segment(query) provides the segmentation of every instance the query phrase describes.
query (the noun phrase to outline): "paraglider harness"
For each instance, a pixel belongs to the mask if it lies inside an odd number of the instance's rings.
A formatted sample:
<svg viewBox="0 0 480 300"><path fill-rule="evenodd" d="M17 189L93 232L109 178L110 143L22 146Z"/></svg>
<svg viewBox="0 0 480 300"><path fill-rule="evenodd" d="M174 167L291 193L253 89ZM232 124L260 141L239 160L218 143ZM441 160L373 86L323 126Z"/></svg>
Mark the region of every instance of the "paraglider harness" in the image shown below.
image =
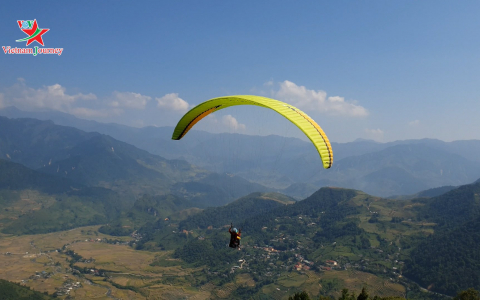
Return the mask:
<svg viewBox="0 0 480 300"><path fill-rule="evenodd" d="M229 232L231 235L229 246L229 247L233 248L237 248L240 250L241 231L241 230L242 229L238 230L235 228L232 229L233 225L231 223L231 227L229 228Z"/></svg>

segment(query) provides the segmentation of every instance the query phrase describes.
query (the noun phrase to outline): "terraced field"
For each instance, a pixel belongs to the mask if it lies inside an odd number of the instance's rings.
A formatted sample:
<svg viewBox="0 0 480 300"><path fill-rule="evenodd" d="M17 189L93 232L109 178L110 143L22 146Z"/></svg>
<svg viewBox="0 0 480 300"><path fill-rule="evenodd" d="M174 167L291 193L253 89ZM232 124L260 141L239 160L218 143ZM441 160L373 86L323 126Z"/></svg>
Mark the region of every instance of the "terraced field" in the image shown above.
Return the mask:
<svg viewBox="0 0 480 300"><path fill-rule="evenodd" d="M98 233L98 226L91 226L55 233L25 236L1 236L0 241L0 266L2 270L0 278L22 283L42 292L55 293L63 288L76 299L230 299L238 287L255 287L257 283L247 269L235 271L234 280L220 286L209 282L198 287L192 286L192 277L203 268L188 268L180 261L170 258L172 252L167 251L153 252L134 250L127 245L98 242L104 238L112 239L114 237ZM262 287L260 293L267 294L277 299L286 299L295 292L304 290L314 297L322 292L321 280L335 278L342 281L348 289L358 291L365 285L372 294L404 296L405 290L403 286L367 273L351 270L317 272L309 271L296 272L298 271L284 272L271 283ZM72 259L63 252L55 251L62 248L73 251L88 261L75 262L75 266L88 270L102 269L110 271L108 278L91 273L81 274L70 269L68 260ZM80 283L80 287L68 290L64 287L71 281ZM165 266L151 265L153 261L163 261L168 262ZM125 241L131 238L123 237ZM339 295L339 290L333 293Z"/></svg>

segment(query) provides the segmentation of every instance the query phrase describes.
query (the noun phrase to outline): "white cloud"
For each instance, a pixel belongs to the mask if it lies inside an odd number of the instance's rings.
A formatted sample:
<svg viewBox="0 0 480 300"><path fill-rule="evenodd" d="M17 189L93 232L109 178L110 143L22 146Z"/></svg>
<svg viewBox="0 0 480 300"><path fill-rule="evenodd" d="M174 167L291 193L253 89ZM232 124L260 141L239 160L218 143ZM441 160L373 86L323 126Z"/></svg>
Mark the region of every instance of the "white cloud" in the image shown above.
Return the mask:
<svg viewBox="0 0 480 300"><path fill-rule="evenodd" d="M417 126L421 123L420 122L419 120L415 120L410 122L407 124L410 126Z"/></svg>
<svg viewBox="0 0 480 300"><path fill-rule="evenodd" d="M222 123L228 127L236 131L244 131L246 128L245 124L242 124L237 121L236 118L231 115L226 115L222 117Z"/></svg>
<svg viewBox="0 0 480 300"><path fill-rule="evenodd" d="M376 141L382 141L384 136L384 131L380 129L370 129L366 128L365 131L367 135L367 137L372 139Z"/></svg>
<svg viewBox="0 0 480 300"><path fill-rule="evenodd" d="M339 96L327 97L327 92L320 90L317 91L308 89L304 86L299 86L292 82L287 80L284 81L280 83L280 89L276 92L275 96L282 100L292 104L304 110L317 111L334 115L341 115L357 117L363 117L368 115L368 111L363 107L355 103L357 102L346 102L344 98Z"/></svg>
<svg viewBox="0 0 480 300"><path fill-rule="evenodd" d="M215 114L208 114L205 119L205 120L209 120L208 121L216 124L217 122L218 124L218 121Z"/></svg>
<svg viewBox="0 0 480 300"><path fill-rule="evenodd" d="M264 86L269 87L273 86L274 84L274 83L273 79L272 79L268 81L263 84Z"/></svg>
<svg viewBox="0 0 480 300"><path fill-rule="evenodd" d="M128 92L123 92L113 91L113 99L110 103L110 106L119 108L121 107L141 110L145 109L147 104L152 98L149 96L142 95L138 93Z"/></svg>
<svg viewBox="0 0 480 300"><path fill-rule="evenodd" d="M171 93L159 98L155 98L157 102L157 106L160 108L177 111L184 111L188 110L189 106L188 102L187 102L179 97L178 98L178 93Z"/></svg>
<svg viewBox="0 0 480 300"><path fill-rule="evenodd" d="M13 105L21 109L28 110L35 110L50 109L68 112L73 104L78 100L94 100L98 98L93 94L84 94L80 93L72 95L66 94L66 88L61 86L60 84L56 84L49 86L43 86L42 88L36 89L28 87L23 79L19 78L18 82L11 87L6 89L4 100L2 101L4 106Z"/></svg>
<svg viewBox="0 0 480 300"><path fill-rule="evenodd" d="M91 93L87 94L70 92L68 89L59 84L50 85L37 88L33 88L27 85L24 79L19 78L17 82L12 86L0 90L0 108L10 106L14 106L24 111L43 111L48 110L59 111L71 114L80 118L96 120L102 122L116 122L127 125L142 126L148 126L154 118L156 123L161 116L161 126L170 125L174 122L178 121L171 111L177 111L184 112L189 109L190 105L175 93L167 94L153 102L152 97L138 93L114 91L111 95L97 98L97 96ZM149 109L157 105L163 110L159 111ZM142 119L142 123L137 121Z"/></svg>

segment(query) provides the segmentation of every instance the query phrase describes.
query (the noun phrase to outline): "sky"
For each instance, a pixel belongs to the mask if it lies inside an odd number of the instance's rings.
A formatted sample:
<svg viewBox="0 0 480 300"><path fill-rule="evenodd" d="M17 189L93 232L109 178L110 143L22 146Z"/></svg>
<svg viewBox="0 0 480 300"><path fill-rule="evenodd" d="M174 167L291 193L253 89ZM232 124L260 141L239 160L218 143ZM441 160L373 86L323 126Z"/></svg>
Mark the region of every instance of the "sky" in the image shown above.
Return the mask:
<svg viewBox="0 0 480 300"><path fill-rule="evenodd" d="M480 138L480 1L134 1L100 1L92 2L70 1L9 1L2 4L0 15L0 107L14 106L25 111L57 110L82 118L105 122L113 122L137 127L150 126L175 126L183 114L196 105L211 98L229 95L260 95L284 101L296 106L316 120L332 142L347 142L362 138L384 142L409 139L434 138L446 141ZM302 137L302 133L282 117L266 109L257 107L235 107L222 110L198 123L196 128L213 132L233 132L264 135L271 134ZM44 47L36 41L29 45L15 41L28 36L18 27L17 20L37 20L38 28L50 30L42 35ZM6 47L35 48L63 48L62 54L5 54Z"/></svg>

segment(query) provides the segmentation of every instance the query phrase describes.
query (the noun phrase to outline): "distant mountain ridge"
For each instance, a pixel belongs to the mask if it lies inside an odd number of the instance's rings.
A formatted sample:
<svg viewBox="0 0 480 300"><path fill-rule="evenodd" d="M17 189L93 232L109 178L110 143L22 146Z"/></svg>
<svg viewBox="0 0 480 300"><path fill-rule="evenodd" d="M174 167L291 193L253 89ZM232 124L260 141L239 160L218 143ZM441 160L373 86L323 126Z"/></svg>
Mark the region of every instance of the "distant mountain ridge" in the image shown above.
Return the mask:
<svg viewBox="0 0 480 300"><path fill-rule="evenodd" d="M202 207L214 205L223 205L239 197L257 191L267 191L272 190L257 184L253 183L236 176L225 174L216 174L179 159L167 159L140 149L134 146L100 133L90 133L71 127L56 125L51 121L41 121L33 119L9 119L5 117L0 117L0 158L25 165L25 166L56 177L65 178L86 186L99 186L117 191L132 197L145 194L162 195L169 193L176 193L198 202L198 206Z"/></svg>
<svg viewBox="0 0 480 300"><path fill-rule="evenodd" d="M93 121L82 120L70 115L58 112L24 112L11 107L0 110L0 114L12 117L34 117L53 120L60 124L110 135L116 139L126 142L168 159L183 159L202 168L219 173L235 174L249 180L275 189L300 199L323 186L337 186L360 189L374 195L384 196L414 194L422 190L444 186L455 186L469 183L480 176L477 171L480 161L480 141L476 140L445 142L433 139L408 140L383 143L360 139L350 143L332 143L335 158L332 169L328 170L323 169L317 153L310 143L298 139L275 136L250 136L238 134L214 134L195 130L180 141L171 141L172 127L153 127L135 128L117 124L106 124ZM301 185L307 190L299 189ZM407 151L409 146L413 151ZM349 172L344 170L349 166Z"/></svg>
<svg viewBox="0 0 480 300"><path fill-rule="evenodd" d="M313 181L319 184L323 182L330 182L341 187L358 189L374 195L385 196L396 194L411 194L434 187L465 184L472 182L480 177L480 163L469 160L457 154L450 153L444 150L435 148L422 144L415 143L413 144L401 144L389 147L383 150L358 156L349 157L338 161L333 166L330 173L319 173Z"/></svg>

